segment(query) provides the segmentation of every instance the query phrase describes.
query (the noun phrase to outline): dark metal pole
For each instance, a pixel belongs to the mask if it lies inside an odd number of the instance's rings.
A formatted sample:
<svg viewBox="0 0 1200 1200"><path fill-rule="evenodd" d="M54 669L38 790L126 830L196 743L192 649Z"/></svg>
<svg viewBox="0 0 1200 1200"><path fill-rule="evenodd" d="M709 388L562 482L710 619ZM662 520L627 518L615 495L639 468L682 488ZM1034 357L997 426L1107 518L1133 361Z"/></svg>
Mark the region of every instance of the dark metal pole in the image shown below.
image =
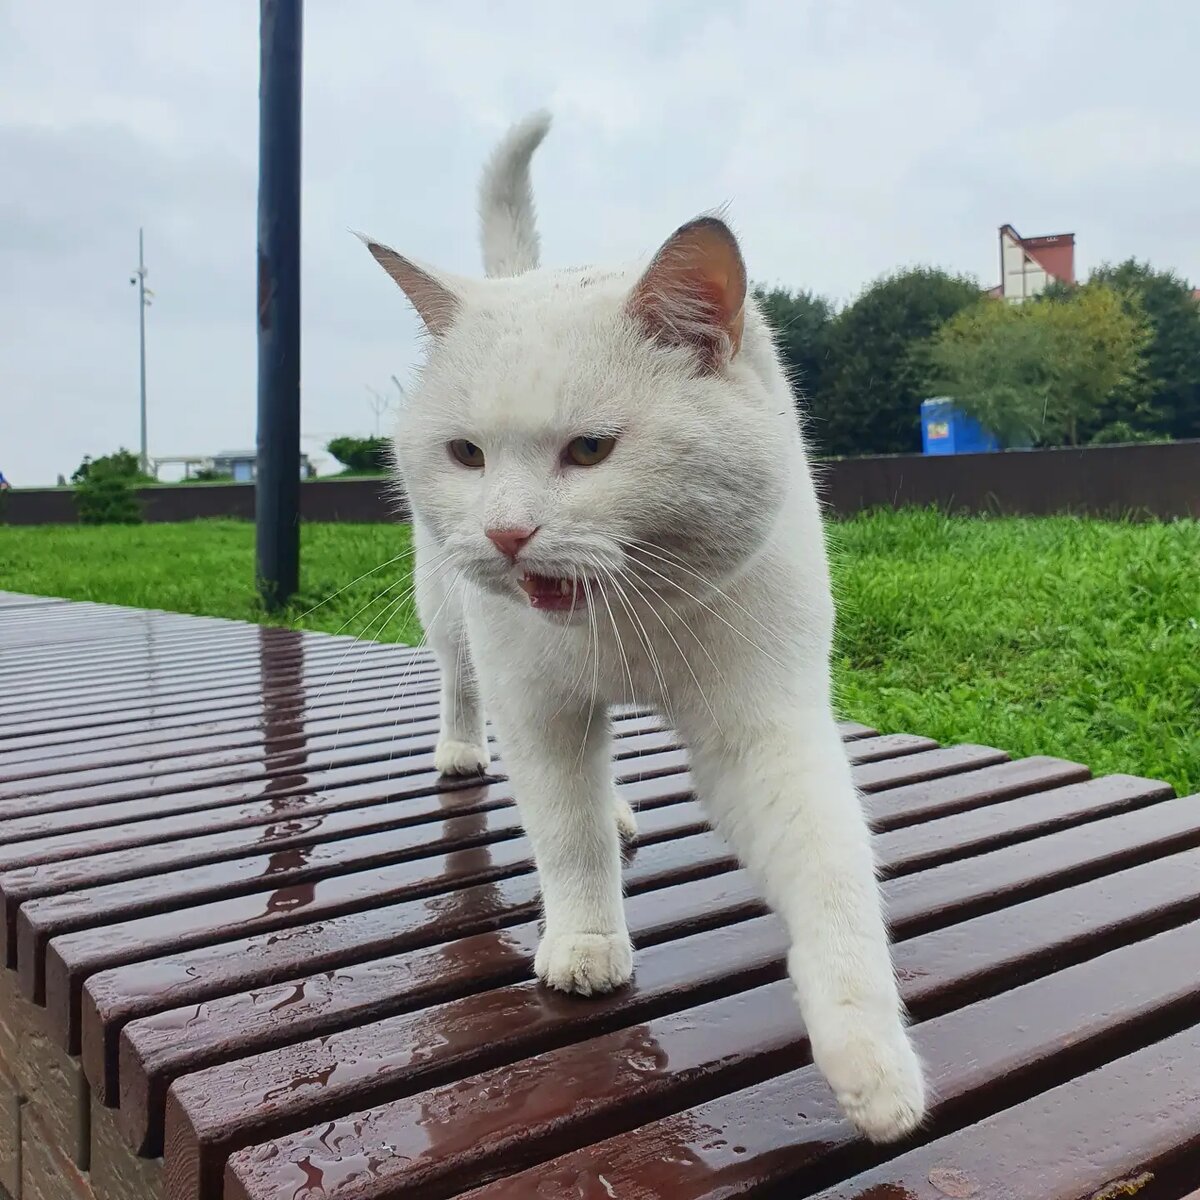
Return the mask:
<svg viewBox="0 0 1200 1200"><path fill-rule="evenodd" d="M139 227L139 263L137 275L138 283L139 317L140 391L140 468L143 474L149 474L147 426L146 367L145 312L147 305L145 286L146 269L144 262L144 246L143 229Z"/></svg>
<svg viewBox="0 0 1200 1200"><path fill-rule="evenodd" d="M281 609L298 588L299 558L300 433L300 243L302 0L260 0L260 110L258 219L258 409L256 505L258 589L268 610Z"/></svg>

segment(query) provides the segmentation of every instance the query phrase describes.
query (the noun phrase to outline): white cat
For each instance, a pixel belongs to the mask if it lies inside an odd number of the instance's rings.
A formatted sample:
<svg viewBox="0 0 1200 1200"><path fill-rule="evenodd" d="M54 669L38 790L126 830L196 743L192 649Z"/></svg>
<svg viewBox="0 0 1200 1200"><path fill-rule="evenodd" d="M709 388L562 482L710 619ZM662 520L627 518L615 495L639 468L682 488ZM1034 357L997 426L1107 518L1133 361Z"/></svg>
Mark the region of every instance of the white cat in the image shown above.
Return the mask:
<svg viewBox="0 0 1200 1200"><path fill-rule="evenodd" d="M419 609L444 673L438 767L448 773L476 772L488 764L483 710L493 718L540 874L545 925L535 971L549 986L586 995L616 988L632 977L631 945L623 913L619 837L635 833L633 814L613 795L608 705L634 700L659 706L688 742L696 787L717 829L735 848L790 932L788 964L817 1063L852 1121L873 1140L897 1139L920 1123L924 1109L923 1075L904 1028L865 822L831 708L828 664L834 618L819 511L790 391L763 317L750 296L738 242L723 220L706 216L677 229L646 267L627 270L541 271L528 166L550 123L539 113L511 130L484 171L480 210L487 281L462 279L420 265L367 238L369 250L410 299L430 335L428 357L396 432L396 456L413 515Z"/></svg>

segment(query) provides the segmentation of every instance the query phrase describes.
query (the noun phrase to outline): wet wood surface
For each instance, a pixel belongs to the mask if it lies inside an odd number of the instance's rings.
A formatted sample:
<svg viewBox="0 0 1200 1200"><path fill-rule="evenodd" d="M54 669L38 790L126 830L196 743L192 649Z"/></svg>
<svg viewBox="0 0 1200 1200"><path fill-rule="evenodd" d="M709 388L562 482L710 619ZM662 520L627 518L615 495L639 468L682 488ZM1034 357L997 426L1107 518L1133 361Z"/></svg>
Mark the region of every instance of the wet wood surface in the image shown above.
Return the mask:
<svg viewBox="0 0 1200 1200"><path fill-rule="evenodd" d="M550 994L531 978L538 917L537 880L497 746L488 777L446 782L433 771L438 676L427 652L223 621L0 594L0 973L0 1186L13 1195L187 1200L373 1200L469 1196L484 1200L706 1200L737 1196L928 1200L962 1197L1182 1200L1200 1183L1200 799L1128 774L1093 779L1086 765L843 723L845 745L873 827L901 984L936 1097L925 1129L898 1147L867 1146L843 1119L813 1063L783 963L787 939L693 797L685 747L652 711L615 712L613 779L640 819L624 870L637 973L631 987L590 1001Z"/></svg>

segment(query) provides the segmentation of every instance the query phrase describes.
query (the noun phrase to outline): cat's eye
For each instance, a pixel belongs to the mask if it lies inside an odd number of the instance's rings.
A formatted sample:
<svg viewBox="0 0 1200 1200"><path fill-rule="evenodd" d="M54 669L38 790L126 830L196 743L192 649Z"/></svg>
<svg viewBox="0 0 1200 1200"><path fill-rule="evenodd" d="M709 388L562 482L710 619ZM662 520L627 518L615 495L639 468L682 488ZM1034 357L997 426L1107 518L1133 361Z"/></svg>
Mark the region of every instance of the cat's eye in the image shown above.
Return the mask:
<svg viewBox="0 0 1200 1200"><path fill-rule="evenodd" d="M475 469L482 469L485 464L484 452L480 447L466 439L457 439L449 442L449 450L451 454L458 462L467 467Z"/></svg>
<svg viewBox="0 0 1200 1200"><path fill-rule="evenodd" d="M580 436L574 439L568 445L565 453L567 459L576 465L587 467L594 466L605 460L614 448L616 439L612 437Z"/></svg>

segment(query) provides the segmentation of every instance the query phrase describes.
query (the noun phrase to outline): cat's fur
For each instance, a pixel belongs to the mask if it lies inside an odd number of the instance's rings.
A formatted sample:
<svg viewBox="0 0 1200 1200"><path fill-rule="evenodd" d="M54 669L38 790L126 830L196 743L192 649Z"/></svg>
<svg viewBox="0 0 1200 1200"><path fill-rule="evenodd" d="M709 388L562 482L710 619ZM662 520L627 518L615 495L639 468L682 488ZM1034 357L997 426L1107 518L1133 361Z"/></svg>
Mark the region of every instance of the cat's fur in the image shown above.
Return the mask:
<svg viewBox="0 0 1200 1200"><path fill-rule="evenodd" d="M398 425L395 453L413 514L419 609L445 675L437 766L461 774L487 766L484 711L493 719L540 873L546 922L535 971L551 987L586 994L618 988L631 977L632 957L622 904L619 836L634 834L633 814L613 794L608 705L633 699L661 707L689 745L695 786L716 828L735 848L790 931L789 966L816 1060L854 1124L875 1140L900 1138L922 1119L925 1093L895 984L867 829L831 708L829 661L834 615L818 507L790 390L763 317L749 295L738 245L722 221L708 217L677 230L649 266L623 270L540 271L528 165L550 122L540 113L512 130L487 166L480 196L486 281L451 278L368 240L371 251L413 302L431 335L427 360ZM526 572L581 581L588 603L568 614L537 611L516 581ZM580 468L562 457L572 438L615 435L616 447L600 465ZM536 529L513 562L484 532ZM461 465L447 449L454 439L468 439L487 456L482 471Z"/></svg>

